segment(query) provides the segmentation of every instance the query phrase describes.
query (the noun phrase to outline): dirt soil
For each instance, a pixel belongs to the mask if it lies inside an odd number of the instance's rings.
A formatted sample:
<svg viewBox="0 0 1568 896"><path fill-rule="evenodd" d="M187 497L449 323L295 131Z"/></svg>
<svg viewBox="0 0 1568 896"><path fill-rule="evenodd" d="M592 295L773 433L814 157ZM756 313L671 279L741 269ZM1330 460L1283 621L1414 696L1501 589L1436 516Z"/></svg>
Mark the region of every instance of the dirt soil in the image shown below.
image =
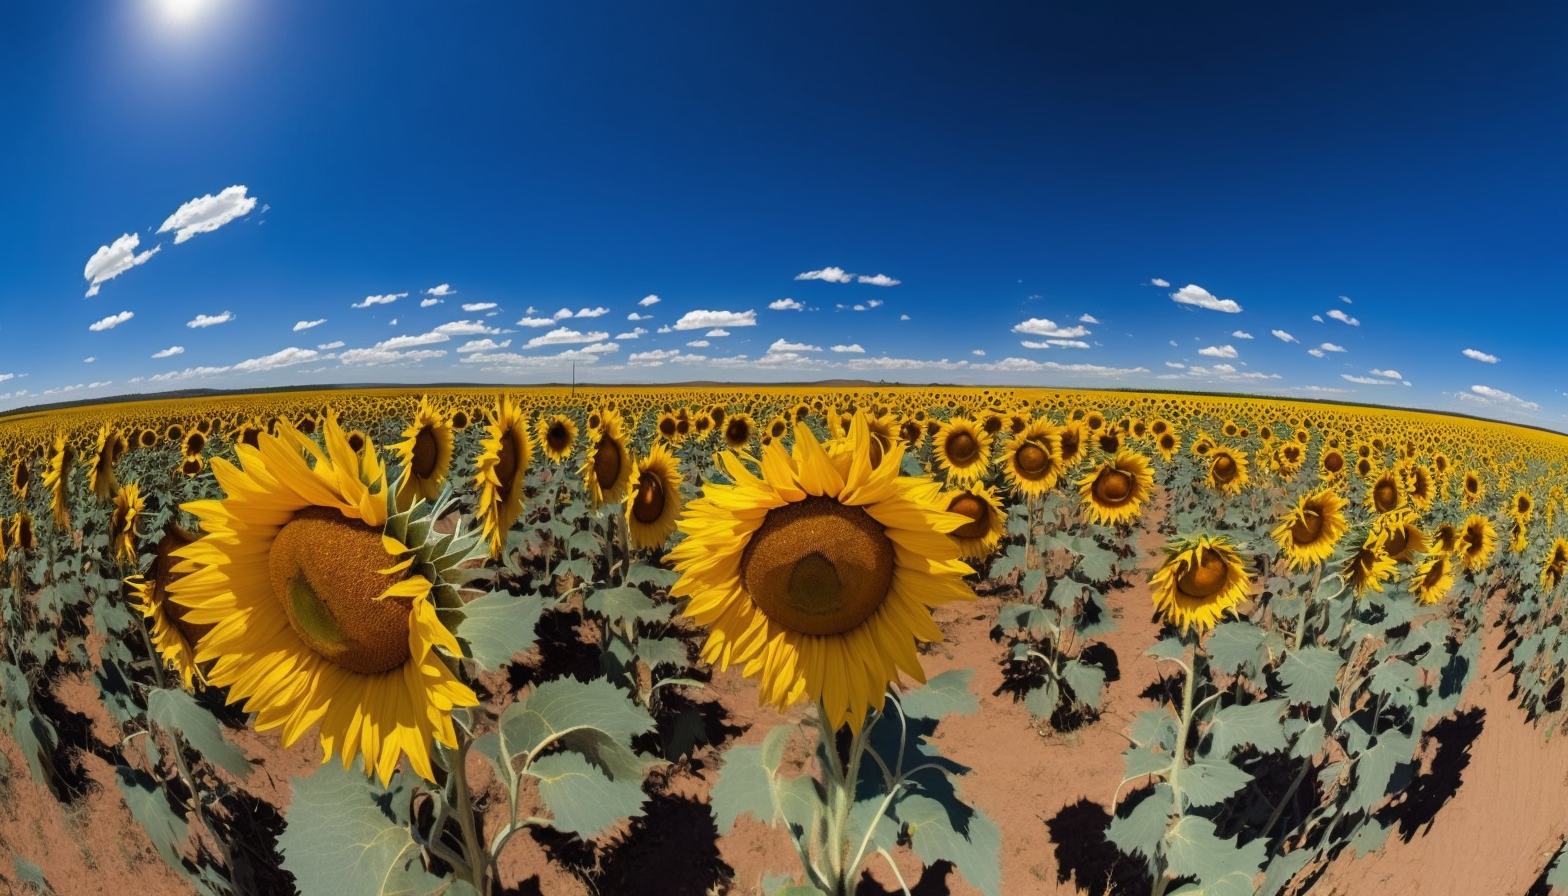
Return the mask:
<svg viewBox="0 0 1568 896"><path fill-rule="evenodd" d="M1063 896L1147 893L1147 879L1103 839L1126 744L1121 732L1144 709L1154 708L1159 669L1141 652L1157 640L1147 589L1139 584L1112 594L1121 628L1103 639L1118 667L1098 719L1065 735L1033 723L1022 705L1002 691L1001 646L989 638L1000 600L992 596L942 608L935 614L948 639L922 658L929 674L971 668L980 713L948 718L935 738L945 755L975 770L960 783L960 794L995 820L1003 830L1003 892ZM1425 767L1404 799L1409 805L1381 851L1360 860L1341 855L1311 888L1314 896L1463 894L1467 896L1524 896L1568 830L1568 737L1545 738L1510 701L1507 670L1498 670L1500 630L1488 628L1480 673L1455 721L1445 722L1427 738ZM757 706L755 685L731 669L693 697L715 744L699 749L693 759L649 780L646 814L591 844L547 832L514 837L500 863L503 893L548 896L757 894L764 874L799 871L786 835L743 817L731 835L718 839L706 801L723 747L760 742L772 725L804 719L803 706L783 716ZM86 680L57 681L56 698L80 723L64 735L79 749L81 794L65 805L34 783L14 742L0 735L9 770L0 781L0 842L8 853L39 866L53 891L64 896L117 892L192 893L184 879L167 868L121 801L111 766L100 757L113 729ZM230 731L230 736L261 766L245 785L267 812L287 806L291 777L311 773L321 754L311 738L281 750L276 732ZM568 613L545 617L539 649L497 686L529 686L545 666L553 675L597 668L590 634ZM900 871L915 896L972 896L978 892L945 863L925 870L901 849ZM897 879L879 858L861 880L860 896L899 893ZM0 861L0 893L26 892L11 862ZM505 809L494 789L479 801L492 825ZM477 787L486 788L490 773L476 755L469 774ZM804 735L793 743L786 761L805 762L809 742ZM276 837L275 823L256 826L262 837Z"/></svg>

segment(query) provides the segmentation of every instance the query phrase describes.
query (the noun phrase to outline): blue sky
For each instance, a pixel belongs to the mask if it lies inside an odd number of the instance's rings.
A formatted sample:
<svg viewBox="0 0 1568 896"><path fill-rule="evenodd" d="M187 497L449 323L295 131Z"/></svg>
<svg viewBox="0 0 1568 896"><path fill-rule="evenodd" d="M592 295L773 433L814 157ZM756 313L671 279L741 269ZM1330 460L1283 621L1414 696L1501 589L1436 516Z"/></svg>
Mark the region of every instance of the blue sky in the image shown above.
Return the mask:
<svg viewBox="0 0 1568 896"><path fill-rule="evenodd" d="M1568 6L1551 3L733 3L311 3L288 0L9 3L0 15L0 206L9 222L0 245L0 410L47 401L185 388L355 382L552 382L580 382L771 381L851 377L890 381L1247 391L1462 411L1564 429L1568 407L1560 355L1568 314L1562 286L1568 241Z"/></svg>

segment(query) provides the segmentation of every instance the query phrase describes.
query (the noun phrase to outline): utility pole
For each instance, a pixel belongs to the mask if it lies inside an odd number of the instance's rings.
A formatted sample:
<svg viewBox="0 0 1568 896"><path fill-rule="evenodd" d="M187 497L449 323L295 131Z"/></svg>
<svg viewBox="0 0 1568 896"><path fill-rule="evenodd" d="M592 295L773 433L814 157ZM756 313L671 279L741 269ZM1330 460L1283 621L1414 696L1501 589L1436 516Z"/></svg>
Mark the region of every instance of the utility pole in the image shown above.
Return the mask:
<svg viewBox="0 0 1568 896"><path fill-rule="evenodd" d="M575 360L572 363L572 379L571 396L575 399Z"/></svg>

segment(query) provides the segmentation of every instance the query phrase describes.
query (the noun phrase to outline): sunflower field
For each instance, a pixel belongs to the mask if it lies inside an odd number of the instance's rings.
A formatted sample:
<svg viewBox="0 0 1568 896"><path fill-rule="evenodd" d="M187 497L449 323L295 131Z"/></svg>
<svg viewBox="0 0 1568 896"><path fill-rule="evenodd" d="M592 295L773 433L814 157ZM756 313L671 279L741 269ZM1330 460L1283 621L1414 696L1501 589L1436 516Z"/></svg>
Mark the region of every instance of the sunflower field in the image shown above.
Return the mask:
<svg viewBox="0 0 1568 896"><path fill-rule="evenodd" d="M1436 729L1460 723L1493 630L1510 701L1547 739L1561 727L1568 646L1561 587L1568 570L1568 439L1556 433L1428 413L1231 396L870 386L834 388L342 389L104 404L0 417L0 777L14 821L23 790L71 811L107 796L126 820L116 850L67 875L35 840L0 875L16 891L96 892L94 862L116 861L177 892L232 894L763 893L1012 893L1061 892L1225 896L1308 893L1330 865L1375 853L1410 826ZM995 807L1034 797L1052 766L1075 767L1076 815L999 814ZM1548 852L1534 869L1543 887L1568 887L1568 858Z"/></svg>

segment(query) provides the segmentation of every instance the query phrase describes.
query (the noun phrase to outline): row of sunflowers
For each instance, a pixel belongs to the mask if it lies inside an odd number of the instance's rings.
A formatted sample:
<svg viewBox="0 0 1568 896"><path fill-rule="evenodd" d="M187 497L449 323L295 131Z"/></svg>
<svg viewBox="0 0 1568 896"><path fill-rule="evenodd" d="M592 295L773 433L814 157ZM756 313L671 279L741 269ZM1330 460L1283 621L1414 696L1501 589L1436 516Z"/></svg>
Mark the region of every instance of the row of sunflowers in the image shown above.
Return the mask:
<svg viewBox="0 0 1568 896"><path fill-rule="evenodd" d="M873 858L911 849L925 865L946 858L980 892L1002 893L997 826L958 795L963 770L928 742L943 716L975 708L964 674L926 678L921 655L942 637L933 609L994 594L999 658L1032 716L1051 728L1096 723L1109 670L1094 649L1124 612L1155 613L1165 628L1148 653L1177 670L1171 704L1137 717L1107 839L1146 868L1150 892L1281 893L1343 849L1374 849L1388 830L1376 814L1414 764L1421 733L1455 710L1476 670L1481 630L1490 620L1515 632L1511 663L1522 705L1537 718L1558 713L1566 648L1558 588L1568 571L1563 436L1511 426L1421 413L1245 398L1034 390L865 387L808 392L793 389L341 390L102 405L9 417L0 423L0 452L11 482L0 502L3 718L41 784L72 800L70 764L41 695L65 672L90 672L115 723L146 746L114 753L127 803L166 861L202 891L249 894L289 881L302 892L491 892L509 838L534 826L590 838L641 812L649 770L690 758L701 742L690 700L712 673L737 666L770 707L813 706L815 771L791 778L780 771L788 724L757 745L726 748L711 804L721 835L747 812L793 840L801 874L765 883L767 892L847 894ZM329 766L297 784L277 852L243 848L224 813L253 766L224 736L225 725L277 731L285 747L314 732ZM499 688L494 679L534 649L541 617L571 610L597 621L602 674ZM498 829L474 809L468 754L484 754L512 809ZM357 816L387 848L349 868L332 856L356 842L326 822L332 812L388 805ZM220 845L212 854L181 851L188 828ZM1117 595L1146 584L1147 609L1120 607ZM1145 539L1160 543L1159 562L1140 566Z"/></svg>

